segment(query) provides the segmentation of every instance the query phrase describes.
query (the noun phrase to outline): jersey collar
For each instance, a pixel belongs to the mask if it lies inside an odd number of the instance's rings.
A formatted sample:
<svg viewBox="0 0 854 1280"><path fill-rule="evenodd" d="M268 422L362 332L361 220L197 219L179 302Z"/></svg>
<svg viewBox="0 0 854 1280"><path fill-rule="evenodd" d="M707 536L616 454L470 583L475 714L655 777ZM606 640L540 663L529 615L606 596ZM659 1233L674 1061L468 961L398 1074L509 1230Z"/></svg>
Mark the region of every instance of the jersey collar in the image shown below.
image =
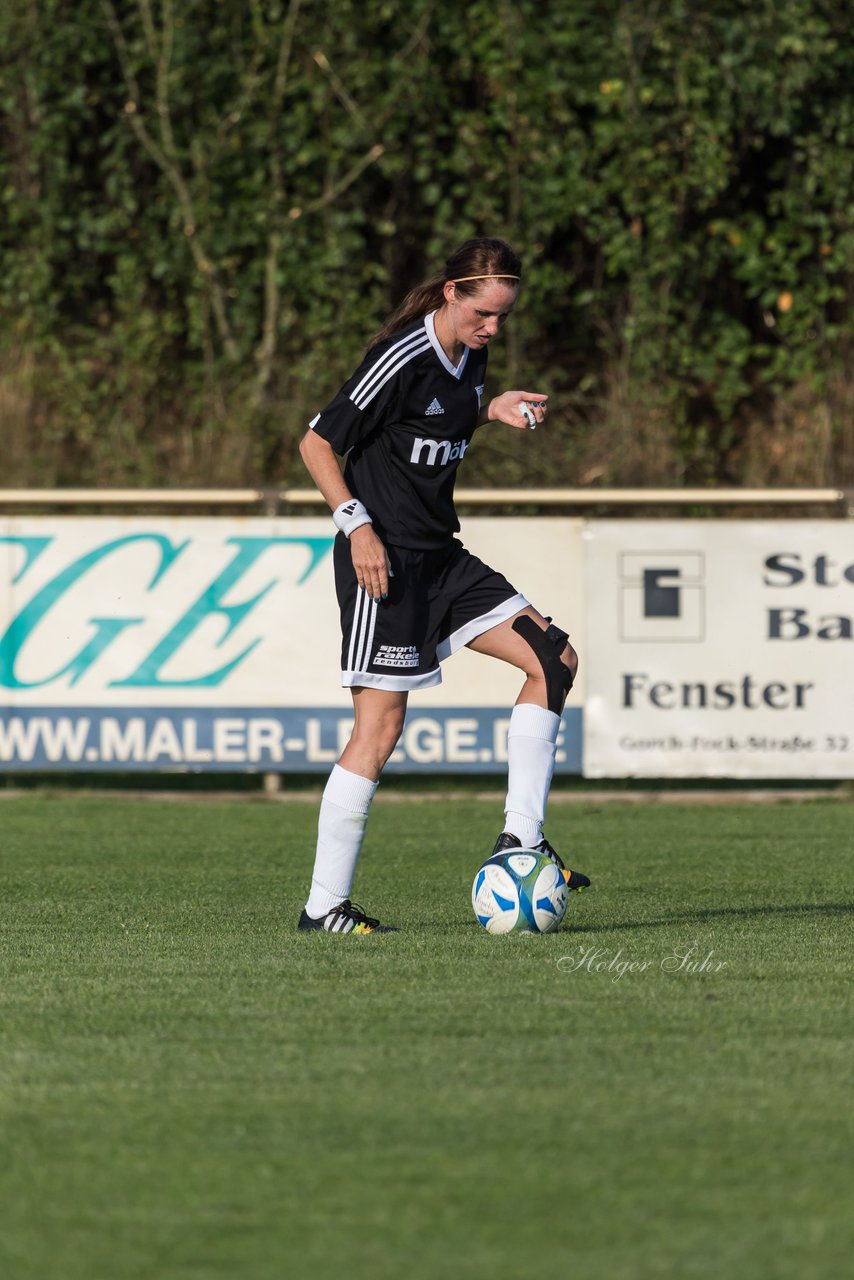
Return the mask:
<svg viewBox="0 0 854 1280"><path fill-rule="evenodd" d="M424 321L425 329L429 340L435 352L446 371L458 380L462 376L469 354L469 348L465 347L458 365L454 366L447 356L435 333L434 317L435 311L426 315Z"/></svg>

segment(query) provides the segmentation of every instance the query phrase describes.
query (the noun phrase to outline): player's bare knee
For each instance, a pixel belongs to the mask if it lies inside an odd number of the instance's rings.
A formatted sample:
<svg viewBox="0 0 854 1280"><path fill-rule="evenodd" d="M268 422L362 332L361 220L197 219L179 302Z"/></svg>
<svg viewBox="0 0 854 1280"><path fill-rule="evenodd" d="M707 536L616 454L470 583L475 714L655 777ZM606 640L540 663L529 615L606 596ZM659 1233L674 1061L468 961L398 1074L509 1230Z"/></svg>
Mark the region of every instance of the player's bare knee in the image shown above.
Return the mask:
<svg viewBox="0 0 854 1280"><path fill-rule="evenodd" d="M403 729L405 714L389 716L381 725L375 737L375 741L378 752L382 755L383 763L388 760L395 748L400 738Z"/></svg>
<svg viewBox="0 0 854 1280"><path fill-rule="evenodd" d="M360 752L370 756L380 771L395 749L403 729L405 712L400 713L396 712L368 722L357 722L350 739L351 744Z"/></svg>

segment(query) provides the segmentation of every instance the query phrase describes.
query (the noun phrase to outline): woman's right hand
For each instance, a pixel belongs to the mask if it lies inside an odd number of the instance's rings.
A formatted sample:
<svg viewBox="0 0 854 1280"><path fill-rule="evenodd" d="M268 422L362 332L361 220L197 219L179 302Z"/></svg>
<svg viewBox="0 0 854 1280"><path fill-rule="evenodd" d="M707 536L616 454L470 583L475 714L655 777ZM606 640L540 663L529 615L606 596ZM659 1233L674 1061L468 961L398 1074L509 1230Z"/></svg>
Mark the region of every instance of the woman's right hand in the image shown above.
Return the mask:
<svg viewBox="0 0 854 1280"><path fill-rule="evenodd" d="M370 524L364 524L353 531L350 537L351 556L354 570L359 584L370 598L378 601L387 597L389 588L390 562L384 545Z"/></svg>

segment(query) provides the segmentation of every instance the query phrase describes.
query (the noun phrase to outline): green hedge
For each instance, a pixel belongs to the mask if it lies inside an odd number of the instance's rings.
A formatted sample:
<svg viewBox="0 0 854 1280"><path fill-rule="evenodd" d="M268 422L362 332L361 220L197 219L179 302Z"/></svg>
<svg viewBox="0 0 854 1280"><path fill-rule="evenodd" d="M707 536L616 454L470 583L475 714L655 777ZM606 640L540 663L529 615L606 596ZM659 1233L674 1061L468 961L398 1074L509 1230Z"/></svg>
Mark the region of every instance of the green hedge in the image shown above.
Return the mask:
<svg viewBox="0 0 854 1280"><path fill-rule="evenodd" d="M112 0L7 0L0 16L0 192L0 419L5 420L7 476L17 483L302 481L295 447L306 420L346 376L368 336L405 291L469 234L504 234L523 252L527 269L523 302L494 358L495 379L546 384L554 396L550 431L532 443L499 431L480 443L467 482L854 481L848 312L851 298L853 63L848 5L830 0L593 3L589 0L410 1Z"/></svg>

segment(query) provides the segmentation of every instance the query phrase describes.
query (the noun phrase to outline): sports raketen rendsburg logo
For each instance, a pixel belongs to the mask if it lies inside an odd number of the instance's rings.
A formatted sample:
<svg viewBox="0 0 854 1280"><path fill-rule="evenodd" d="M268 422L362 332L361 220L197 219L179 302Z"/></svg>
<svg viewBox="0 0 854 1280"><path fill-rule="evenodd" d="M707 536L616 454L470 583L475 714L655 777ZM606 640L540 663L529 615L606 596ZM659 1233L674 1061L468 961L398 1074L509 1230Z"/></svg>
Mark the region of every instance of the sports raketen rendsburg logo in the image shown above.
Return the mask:
<svg viewBox="0 0 854 1280"><path fill-rule="evenodd" d="M373 665L406 668L418 668L420 661L420 654L416 646L396 646L382 644L372 658Z"/></svg>

